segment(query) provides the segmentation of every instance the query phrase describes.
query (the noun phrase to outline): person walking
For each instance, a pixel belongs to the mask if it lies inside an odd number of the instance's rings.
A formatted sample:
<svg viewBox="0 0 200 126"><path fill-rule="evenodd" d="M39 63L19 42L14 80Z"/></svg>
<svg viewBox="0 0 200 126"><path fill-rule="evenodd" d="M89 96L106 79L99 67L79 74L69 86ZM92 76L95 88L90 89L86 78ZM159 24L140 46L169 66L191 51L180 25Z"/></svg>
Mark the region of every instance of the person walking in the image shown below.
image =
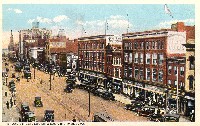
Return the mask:
<svg viewBox="0 0 200 126"><path fill-rule="evenodd" d="M13 102L10 102L11 107L12 109L13 103Z"/></svg>
<svg viewBox="0 0 200 126"><path fill-rule="evenodd" d="M6 104L8 110L9 108L9 102L7 100Z"/></svg>

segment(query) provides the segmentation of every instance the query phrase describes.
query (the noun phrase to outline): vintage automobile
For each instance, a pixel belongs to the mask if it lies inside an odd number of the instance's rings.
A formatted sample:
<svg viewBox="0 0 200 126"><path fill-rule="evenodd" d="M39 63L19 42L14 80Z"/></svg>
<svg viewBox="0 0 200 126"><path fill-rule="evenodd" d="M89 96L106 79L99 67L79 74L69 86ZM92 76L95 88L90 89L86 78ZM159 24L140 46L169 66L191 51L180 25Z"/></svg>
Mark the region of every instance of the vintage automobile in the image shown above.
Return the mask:
<svg viewBox="0 0 200 126"><path fill-rule="evenodd" d="M21 109L20 113L22 117L25 116L25 112L29 112L30 110L30 109L27 103L22 103L21 105Z"/></svg>
<svg viewBox="0 0 200 126"><path fill-rule="evenodd" d="M31 79L31 72L29 71L24 71L24 78L29 79Z"/></svg>
<svg viewBox="0 0 200 126"><path fill-rule="evenodd" d="M180 115L176 114L167 114L163 115L163 116L164 117L156 119L156 122L179 122Z"/></svg>
<svg viewBox="0 0 200 126"><path fill-rule="evenodd" d="M124 109L128 110L132 110L134 107L134 105L132 104L126 104L124 108Z"/></svg>
<svg viewBox="0 0 200 126"><path fill-rule="evenodd" d="M41 99L41 97L35 97L34 104L35 107L43 107L43 103Z"/></svg>
<svg viewBox="0 0 200 126"><path fill-rule="evenodd" d="M54 110L45 110L44 119L45 122L54 122Z"/></svg>
<svg viewBox="0 0 200 126"><path fill-rule="evenodd" d="M94 95L102 97L103 95L103 94L107 91L101 88L99 88L95 91Z"/></svg>
<svg viewBox="0 0 200 126"><path fill-rule="evenodd" d="M150 114L148 118L151 122L152 121L160 120L164 117L163 116L162 114L158 114L152 113L154 114Z"/></svg>
<svg viewBox="0 0 200 126"><path fill-rule="evenodd" d="M114 122L115 121L112 117L105 113L101 112L98 112L94 114L93 118L93 122Z"/></svg>
<svg viewBox="0 0 200 126"><path fill-rule="evenodd" d="M155 112L157 109L157 107L153 106L143 106L138 112L139 116L149 116L151 114L155 113Z"/></svg>
<svg viewBox="0 0 200 126"><path fill-rule="evenodd" d="M68 84L64 90L64 92L71 93L72 93L73 90L71 86L69 85Z"/></svg>
<svg viewBox="0 0 200 126"><path fill-rule="evenodd" d="M22 122L37 122L37 120L35 116L34 112L28 111L30 112L25 112L24 116L22 118Z"/></svg>
<svg viewBox="0 0 200 126"><path fill-rule="evenodd" d="M114 101L115 100L115 96L110 92L108 91L104 91L106 92L103 92L102 96L100 96L107 100L111 100Z"/></svg>
<svg viewBox="0 0 200 126"><path fill-rule="evenodd" d="M15 73L12 73L11 78L15 78Z"/></svg>
<svg viewBox="0 0 200 126"><path fill-rule="evenodd" d="M12 85L16 85L15 84L14 80L11 80L9 83L8 87L10 88Z"/></svg>

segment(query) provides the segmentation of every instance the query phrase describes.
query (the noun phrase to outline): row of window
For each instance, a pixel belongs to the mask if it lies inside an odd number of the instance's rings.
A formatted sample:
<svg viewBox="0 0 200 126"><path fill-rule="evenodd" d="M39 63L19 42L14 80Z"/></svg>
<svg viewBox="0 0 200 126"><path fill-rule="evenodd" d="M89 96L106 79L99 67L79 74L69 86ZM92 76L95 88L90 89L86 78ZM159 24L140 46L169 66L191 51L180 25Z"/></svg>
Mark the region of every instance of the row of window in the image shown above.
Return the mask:
<svg viewBox="0 0 200 126"><path fill-rule="evenodd" d="M177 74L177 66L174 66L168 65L168 75L170 75L172 74L173 71L176 76ZM183 66L179 68L180 74L182 76L184 76L184 67Z"/></svg>
<svg viewBox="0 0 200 126"><path fill-rule="evenodd" d="M140 49L164 49L164 42L159 40L155 41L151 41L143 42L136 42L138 41L131 43L133 42L125 42L124 44L124 48L125 50Z"/></svg>
<svg viewBox="0 0 200 126"><path fill-rule="evenodd" d="M164 58L162 53L158 54L156 53L150 54L151 53L146 53L145 55L146 59L145 60L145 64L149 64L158 65L156 64L162 65L163 63ZM135 53L134 56L134 63L138 63L143 64L144 60L144 54L142 53ZM132 63L133 59L132 53L124 53L124 62Z"/></svg>
<svg viewBox="0 0 200 126"><path fill-rule="evenodd" d="M104 49L105 47L104 43L82 43L79 45L79 49Z"/></svg>
<svg viewBox="0 0 200 126"><path fill-rule="evenodd" d="M93 70L97 71L104 72L104 63L97 63L93 62L95 63L86 61L85 62L81 61L79 61L80 65L79 63L80 68L88 69L89 70Z"/></svg>

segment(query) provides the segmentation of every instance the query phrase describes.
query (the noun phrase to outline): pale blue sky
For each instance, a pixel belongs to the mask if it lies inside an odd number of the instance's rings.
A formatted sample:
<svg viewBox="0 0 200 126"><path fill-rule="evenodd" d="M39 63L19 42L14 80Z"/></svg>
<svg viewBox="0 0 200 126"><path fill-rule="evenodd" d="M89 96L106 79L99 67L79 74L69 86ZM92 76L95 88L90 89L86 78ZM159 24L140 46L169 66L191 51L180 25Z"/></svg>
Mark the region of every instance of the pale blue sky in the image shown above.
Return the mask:
<svg viewBox="0 0 200 126"><path fill-rule="evenodd" d="M64 5L58 4L12 4L2 4L3 14L3 32L7 32L11 30L15 32L21 29L31 29L31 21L40 21L40 26L41 28L45 27L51 29L53 29L55 33L58 28L64 28L68 37L73 38L77 38L81 36L86 36L98 34L104 34L105 28L105 21L107 18L108 27L107 34L122 34L127 32L127 28L129 24L129 32L149 30L165 28L170 28L171 23L174 23L178 21L184 21L188 25L195 25L195 5L189 4L168 4L168 7L172 13L174 18L170 17L170 15L166 14L164 10L164 4L115 4L66 4ZM83 27L87 33L83 35Z"/></svg>

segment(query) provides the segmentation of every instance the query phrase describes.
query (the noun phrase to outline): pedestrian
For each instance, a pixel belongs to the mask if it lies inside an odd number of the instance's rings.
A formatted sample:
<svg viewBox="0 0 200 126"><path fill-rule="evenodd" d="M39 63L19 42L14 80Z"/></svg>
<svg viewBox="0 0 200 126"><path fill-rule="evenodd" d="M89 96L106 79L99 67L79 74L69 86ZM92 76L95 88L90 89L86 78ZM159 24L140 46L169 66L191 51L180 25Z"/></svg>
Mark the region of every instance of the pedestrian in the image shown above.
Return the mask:
<svg viewBox="0 0 200 126"><path fill-rule="evenodd" d="M75 115L72 120L73 122L77 122L76 121Z"/></svg>
<svg viewBox="0 0 200 126"><path fill-rule="evenodd" d="M6 104L8 110L9 108L9 102L7 100Z"/></svg>
<svg viewBox="0 0 200 126"><path fill-rule="evenodd" d="M16 100L14 100L14 105L16 105Z"/></svg>
<svg viewBox="0 0 200 126"><path fill-rule="evenodd" d="M10 102L12 102L12 96L10 99Z"/></svg>
<svg viewBox="0 0 200 126"><path fill-rule="evenodd" d="M13 102L10 102L11 107L12 109L13 103Z"/></svg>

